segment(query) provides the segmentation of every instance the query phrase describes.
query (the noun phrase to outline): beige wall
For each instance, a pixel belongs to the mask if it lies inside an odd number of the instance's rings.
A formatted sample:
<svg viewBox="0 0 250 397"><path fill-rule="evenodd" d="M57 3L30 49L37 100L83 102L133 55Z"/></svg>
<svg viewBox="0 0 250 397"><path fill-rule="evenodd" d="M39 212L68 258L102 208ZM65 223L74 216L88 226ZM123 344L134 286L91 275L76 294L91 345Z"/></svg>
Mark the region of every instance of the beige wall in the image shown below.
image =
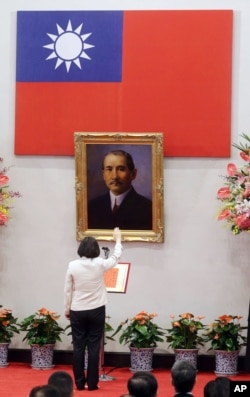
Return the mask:
<svg viewBox="0 0 250 397"><path fill-rule="evenodd" d="M250 80L249 76L250 64L250 4L249 0L224 1L220 0L193 0L103 1L88 0L82 1L12 0L1 4L0 45L0 85L1 89L0 120L0 156L4 157L6 164L15 165L9 172L12 188L22 192L23 198L16 201L12 219L7 227L0 227L0 303L13 309L20 319L43 306L62 314L61 323L67 323L63 316L63 284L68 261L76 257L77 244L75 236L74 158L70 157L59 157L13 156L14 128L15 68L15 19L17 10L82 9L118 9L234 9L233 78L232 107L232 141L236 141L242 132L250 134ZM164 327L169 326L169 315L189 311L197 315L205 315L207 324L217 316L224 313L241 314L247 319L250 284L250 236L246 234L234 236L216 220L218 205L215 194L222 183L220 175L224 175L228 159L204 159L164 158L164 165L165 203L164 202L166 240L164 244L125 243L122 261L131 262L131 268L127 294L110 294L107 312L111 317L111 324L115 327L118 323L142 310L159 313L157 322ZM127 347L122 347L115 341L105 346L108 351L127 351ZM63 343L58 345L58 349L71 349L70 337L65 337ZM27 347L17 335L10 346L21 348ZM232 151L231 161L240 162L238 151ZM157 351L168 351L167 344L162 344Z"/></svg>

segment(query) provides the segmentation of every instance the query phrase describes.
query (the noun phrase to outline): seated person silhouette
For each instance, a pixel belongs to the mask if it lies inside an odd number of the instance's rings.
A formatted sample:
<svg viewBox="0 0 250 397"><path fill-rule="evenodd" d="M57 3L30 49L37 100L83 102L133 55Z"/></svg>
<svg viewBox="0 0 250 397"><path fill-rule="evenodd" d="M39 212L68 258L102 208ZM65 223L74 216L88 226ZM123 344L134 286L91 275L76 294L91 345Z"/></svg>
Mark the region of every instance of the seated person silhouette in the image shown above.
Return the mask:
<svg viewBox="0 0 250 397"><path fill-rule="evenodd" d="M114 150L106 154L103 160L102 167L103 179L109 191L103 195L93 199L88 202L88 229L113 229L115 226L125 230L152 230L152 201L136 192L131 182L136 179L137 173L132 156L128 153L122 150Z"/></svg>

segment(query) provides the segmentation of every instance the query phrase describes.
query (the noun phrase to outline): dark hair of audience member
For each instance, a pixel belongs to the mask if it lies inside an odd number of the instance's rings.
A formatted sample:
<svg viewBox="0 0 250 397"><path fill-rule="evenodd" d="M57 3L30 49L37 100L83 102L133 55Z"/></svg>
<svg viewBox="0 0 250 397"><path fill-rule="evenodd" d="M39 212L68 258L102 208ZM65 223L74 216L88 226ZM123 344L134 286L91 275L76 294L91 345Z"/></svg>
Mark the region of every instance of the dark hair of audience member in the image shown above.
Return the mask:
<svg viewBox="0 0 250 397"><path fill-rule="evenodd" d="M60 397L71 397L73 394L73 379L70 374L65 371L56 371L50 375L48 379L48 384L56 387L60 393Z"/></svg>
<svg viewBox="0 0 250 397"><path fill-rule="evenodd" d="M230 395L230 380L226 377L219 377L215 379L208 382L207 383L204 388L204 397L229 397Z"/></svg>
<svg viewBox="0 0 250 397"><path fill-rule="evenodd" d="M193 364L187 360L177 360L171 368L172 382L176 392L183 393L187 393L191 392L195 384L197 371Z"/></svg>
<svg viewBox="0 0 250 397"><path fill-rule="evenodd" d="M28 397L61 397L59 392L56 387L55 387L51 385L44 385L40 386L36 386L32 388L30 392Z"/></svg>
<svg viewBox="0 0 250 397"><path fill-rule="evenodd" d="M155 397L157 393L158 385L158 383L155 377L152 373L143 371L138 371L128 380L127 385L128 390L130 395L134 397Z"/></svg>

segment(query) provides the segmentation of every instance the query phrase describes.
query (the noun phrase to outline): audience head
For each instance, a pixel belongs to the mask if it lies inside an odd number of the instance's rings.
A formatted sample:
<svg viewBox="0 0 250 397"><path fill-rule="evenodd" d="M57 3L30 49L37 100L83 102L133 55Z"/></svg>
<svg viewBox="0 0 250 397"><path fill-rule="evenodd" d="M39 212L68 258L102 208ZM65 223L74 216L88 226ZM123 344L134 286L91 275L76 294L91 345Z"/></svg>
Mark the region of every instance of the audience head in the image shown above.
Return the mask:
<svg viewBox="0 0 250 397"><path fill-rule="evenodd" d="M230 380L226 377L219 377L215 379L210 381L205 385L204 390L204 397L229 397L230 395Z"/></svg>
<svg viewBox="0 0 250 397"><path fill-rule="evenodd" d="M158 385L157 381L154 375L149 372L139 371L135 373L134 373L132 377L128 380L127 387L130 395L134 397L155 397L157 393Z"/></svg>
<svg viewBox="0 0 250 397"><path fill-rule="evenodd" d="M57 388L51 385L43 385L41 386L36 386L32 388L29 394L29 397L62 397L57 389Z"/></svg>
<svg viewBox="0 0 250 397"><path fill-rule="evenodd" d="M52 373L48 379L48 385L50 385L56 387L60 393L60 397L69 397L73 396L73 380L70 374L64 371L54 371L56 372Z"/></svg>
<svg viewBox="0 0 250 397"><path fill-rule="evenodd" d="M196 370L193 364L187 360L177 360L171 368L172 382L176 392L182 393L186 393L191 392L194 386L196 379Z"/></svg>

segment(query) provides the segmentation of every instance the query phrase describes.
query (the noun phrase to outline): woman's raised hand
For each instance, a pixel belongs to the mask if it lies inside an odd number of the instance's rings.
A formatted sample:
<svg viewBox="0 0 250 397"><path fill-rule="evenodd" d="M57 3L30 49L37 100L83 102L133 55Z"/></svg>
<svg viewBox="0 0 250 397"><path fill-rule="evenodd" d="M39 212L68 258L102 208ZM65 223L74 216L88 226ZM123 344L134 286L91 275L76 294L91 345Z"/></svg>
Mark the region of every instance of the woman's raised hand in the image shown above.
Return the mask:
<svg viewBox="0 0 250 397"><path fill-rule="evenodd" d="M119 243L121 242L121 229L120 231L119 227L115 227L117 228L114 228L113 236L116 242Z"/></svg>

